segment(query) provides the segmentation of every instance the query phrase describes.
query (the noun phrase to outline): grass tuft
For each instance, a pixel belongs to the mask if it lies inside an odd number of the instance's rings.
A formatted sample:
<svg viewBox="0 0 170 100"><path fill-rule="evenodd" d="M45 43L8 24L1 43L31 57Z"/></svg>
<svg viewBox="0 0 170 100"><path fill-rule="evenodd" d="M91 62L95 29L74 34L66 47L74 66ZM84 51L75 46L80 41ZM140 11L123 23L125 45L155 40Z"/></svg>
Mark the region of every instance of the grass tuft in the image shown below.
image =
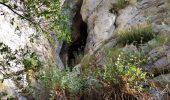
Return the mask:
<svg viewBox="0 0 170 100"><path fill-rule="evenodd" d="M150 40L154 38L154 33L152 27L152 25L151 24L147 22L148 23L137 24L139 25L128 27L130 28L124 28L118 29L117 33L118 37L117 39L118 43L124 46L124 45L134 43L136 45L142 44L149 41Z"/></svg>

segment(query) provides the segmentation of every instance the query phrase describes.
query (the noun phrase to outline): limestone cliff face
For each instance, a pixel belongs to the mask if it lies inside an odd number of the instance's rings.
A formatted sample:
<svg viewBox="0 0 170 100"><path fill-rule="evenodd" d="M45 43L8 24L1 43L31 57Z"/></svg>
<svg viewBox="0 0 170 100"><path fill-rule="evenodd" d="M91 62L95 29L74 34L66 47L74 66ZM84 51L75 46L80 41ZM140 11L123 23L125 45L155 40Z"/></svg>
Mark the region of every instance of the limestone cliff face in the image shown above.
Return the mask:
<svg viewBox="0 0 170 100"><path fill-rule="evenodd" d="M47 60L51 61L54 59L53 54L53 47L52 49L48 41L42 34L42 33L37 31L35 27L31 26L28 21L22 19L14 13L9 9L3 5L0 5L0 43L2 43L9 47L12 50L11 53L14 53L17 49L18 53L22 50L25 51L30 50L31 52L35 52L40 59L39 60L45 63L42 65L47 65L48 61ZM15 65L16 63L12 61L11 63L15 63L10 66L12 67L4 66L3 66L2 62L1 62L0 67L0 81L1 79L0 88L0 93L7 92L9 95L5 97L2 97L0 98L4 100L8 99L6 97L16 97L20 100L24 100L27 99L21 95L23 94L19 93L23 90L21 89L27 88L30 80L27 80L28 75L24 68L23 64L18 63L20 64ZM32 82L30 85L36 88L35 90L37 90L34 92L37 92L41 90L41 88L37 82L35 80L33 76ZM18 59L22 59L22 54L17 54L15 55ZM3 61L3 54L1 51L0 57L0 61L2 61ZM17 80L17 77L19 77L22 79ZM42 92L38 92L42 95L43 91ZM6 76L8 75L9 77Z"/></svg>
<svg viewBox="0 0 170 100"><path fill-rule="evenodd" d="M142 23L146 21L149 21L153 24L155 32L160 32L164 30L170 31L168 30L170 29L166 26L170 19L169 18L169 2L165 0L159 1L161 0L143 0L134 2L129 4L124 8L117 11L116 9L115 11L115 6L116 0L84 0L81 8L81 12L83 19L88 25L88 36L86 48L91 50L95 49L104 41L108 39L113 36L115 32L114 31L118 28L123 28L136 25ZM164 22L165 24L165 25L163 24ZM128 0L131 1L133 0Z"/></svg>
<svg viewBox="0 0 170 100"><path fill-rule="evenodd" d="M85 22L87 23L88 27L88 36L86 45L86 49L91 52L96 50L103 42L107 40L114 35L113 32L114 31L116 26L115 25L117 15L113 12L111 12L111 11L113 7L113 3L115 3L115 0L84 0L83 3L81 10L82 17Z"/></svg>
<svg viewBox="0 0 170 100"><path fill-rule="evenodd" d="M124 0L128 2L122 9L116 9L116 4L117 0L61 0L61 6L69 5L69 10L70 18L69 23L71 27L73 43L67 44L60 43L57 39L55 42L55 46L51 46L47 39L41 34L43 33L37 31L34 26L30 26L28 22L22 19L5 6L0 5L0 44L1 42L10 47L13 53L15 50L24 49L28 49L36 53L44 64L44 65L48 64L48 61L53 61L57 63L58 67L64 68L64 64L70 63L73 59L75 60L74 52L78 54L78 50L86 54L94 55L96 65L105 66L105 59L101 53L97 51L101 51L105 48L114 48L117 44L117 39L116 35L118 29L127 28L131 26L136 26L143 23L148 22L152 25L153 30L155 34L158 38L164 36L170 36L170 0ZM160 94L163 88L169 88L170 80L170 41L167 39L166 43L159 43L155 37L145 43L141 48L143 49L150 58L145 65L141 66L142 69L146 71L156 75L150 81L157 83L159 86L158 90L154 90L150 91L152 95L152 99L164 100L164 94ZM22 64L17 66L12 67L7 70L6 71L0 63L0 81L2 78L4 82L0 84L0 92L7 91L11 95L15 96L23 100L28 99L22 95L25 93L20 93L21 88L26 88L28 85L27 75ZM36 93L39 91L41 96L44 96L41 85L39 85L33 78L32 83L32 87L36 87L35 92L33 96L36 97ZM3 79L5 74L3 73L9 73L7 74L22 72L13 76L20 76L21 80L17 81L12 78ZM130 49L137 51L139 50L134 46L129 45L122 48L125 50ZM83 58L82 61L77 62L72 64L81 69ZM1 61L1 54L0 59ZM85 58L86 56L82 57ZM167 87L164 86L167 85ZM6 97L3 98L6 99Z"/></svg>

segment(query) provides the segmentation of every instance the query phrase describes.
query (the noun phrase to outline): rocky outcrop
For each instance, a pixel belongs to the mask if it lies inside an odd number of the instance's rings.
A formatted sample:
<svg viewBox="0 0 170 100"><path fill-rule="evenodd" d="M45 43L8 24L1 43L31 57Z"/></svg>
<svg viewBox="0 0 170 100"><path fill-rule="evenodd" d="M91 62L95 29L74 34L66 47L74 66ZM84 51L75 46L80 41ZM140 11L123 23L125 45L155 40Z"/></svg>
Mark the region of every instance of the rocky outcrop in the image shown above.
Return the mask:
<svg viewBox="0 0 170 100"><path fill-rule="evenodd" d="M88 37L86 43L86 51L92 52L99 48L103 42L107 40L113 36L114 35L113 32L116 26L115 25L116 17L117 15L113 12L109 11L111 10L113 5L111 4L115 3L115 0L84 0L83 3L81 10L82 17L85 22L87 23L88 29Z"/></svg>
<svg viewBox="0 0 170 100"><path fill-rule="evenodd" d="M38 55L40 61L44 62L43 64L45 67L48 61L52 61L56 62L58 67L64 69L65 65L69 65L73 66L78 64L75 68L81 73L82 65L90 64L91 67L105 66L106 62L107 62L102 51L104 48L113 47L117 44L116 37L118 29L122 29L126 28L147 22L151 24L154 31L154 35L158 37L163 33L169 36L170 30L170 4L169 0L133 0L137 2L128 2L129 0L125 0L127 3L124 8L119 9L115 9L117 0L60 0L61 6L65 7L66 6L70 8L63 12L69 14L69 24L71 28L71 33L72 43L63 43L63 41L59 41L56 37L52 37L55 41L55 46L51 46L46 38L41 34L37 31L35 27L30 25L28 21L22 19L8 8L0 4L0 41L6 45L14 52L21 49L30 50ZM145 52L148 57L146 64L141 67L150 73L155 75L153 79L155 83L159 83L159 87L170 84L169 80L170 66L170 47L169 43L163 43L150 48L151 43L157 43L155 39L147 41L142 48L142 50L146 50ZM28 95L24 94L22 90L27 88L29 83L27 79L28 72L35 74L31 69L26 72L24 66L21 64L11 67L7 71L0 63L0 78L3 82L0 85L0 92L6 92L11 95L23 99L29 98ZM39 93L38 99L42 99L41 96L45 96L44 91L41 91L43 87L39 83L35 78L30 81L32 82L31 86L35 88L33 94L33 98ZM131 50L137 52L139 48L133 45L127 45L124 47L122 47L124 51ZM76 59L80 55L79 50L82 54L87 53L81 61L71 64L72 59ZM7 73L12 75L16 78L9 77L4 79L4 73ZM19 81L14 79L18 79L18 76L22 78ZM7 99L7 96L4 96L3 99ZM78 56L73 55L75 52ZM56 34L52 32L51 35ZM11 73L15 73L15 75L11 74ZM0 55L0 60L2 58ZM91 60L92 55L93 59ZM158 91L162 91L161 89Z"/></svg>
<svg viewBox="0 0 170 100"><path fill-rule="evenodd" d="M119 15L116 21L116 24L120 27L125 27L141 23L146 21L150 21L150 22L155 24L157 25L161 25L169 23L169 14L170 16L169 7L169 2L166 0L161 0L163 1L157 0L142 0L140 1L139 1L133 4L131 4L125 8L119 11Z"/></svg>
<svg viewBox="0 0 170 100"><path fill-rule="evenodd" d="M85 22L87 23L88 27L88 36L86 46L86 50L89 51L95 51L95 49L99 48L102 43L112 37L113 37L115 28L122 28L132 26L134 26L138 24L143 23L147 21L152 23L153 25L154 31L158 33L161 31L169 30L166 26L167 23L169 23L169 5L168 1L152 0L153 1L144 0L136 2L131 3L126 7L125 8L118 11L117 11L113 9L115 5L116 1L117 0L84 0L83 3L81 10L82 17ZM163 27L165 28L160 28Z"/></svg>
<svg viewBox="0 0 170 100"><path fill-rule="evenodd" d="M170 12L169 1L165 0L162 1L158 0L143 0L134 2L130 2L126 7L117 11L113 9L116 3L116 0L84 0L82 5L81 12L83 20L87 23L88 27L88 36L86 46L86 50L90 51L94 51L98 48L99 48L102 43L110 38L114 36L115 32L116 29L129 27L130 26L134 26L142 23L149 22L152 24L155 33L157 33L166 32L166 33L170 32L170 29L168 25L170 23L169 20ZM161 58L163 59L159 59L155 64L156 66L160 66L159 64L167 58ZM165 61L162 66L167 66L167 61ZM152 51L148 54L152 56L153 56ZM113 46L116 42L114 41L112 45ZM162 50L163 53L167 52L164 50Z"/></svg>
<svg viewBox="0 0 170 100"><path fill-rule="evenodd" d="M19 55L23 55L21 51L21 50L26 51L30 50L31 52L35 52L41 62L45 62L43 64L45 67L48 63L47 59L50 61L54 61L53 53L53 49L51 48L49 43L47 39L41 34L38 34L42 32L37 31L35 27L31 26L28 21L22 19L17 15L9 9L3 5L0 5L0 43L2 43L6 45L11 49L13 54L16 50L17 52L22 54L17 54L15 55L19 60L24 59ZM26 94L21 94L22 90L23 91L30 86L34 88L33 90L41 99L43 91L42 88L38 82L38 81L33 78L32 76L32 80L30 85L28 78L27 80L28 75L25 69L25 68L21 62L20 61L18 65L17 63L11 61L10 63L15 63L10 66L11 67L4 66L0 64L0 81L1 79L0 88L0 93L2 93L7 92L8 96L1 97L1 99L5 100L9 97L12 97L17 98L20 100L26 100ZM0 57L0 61L4 60L3 59L3 53L1 53ZM34 94L33 98L36 97ZM10 77L5 77L8 75ZM31 75L34 76L34 75L35 74Z"/></svg>
<svg viewBox="0 0 170 100"><path fill-rule="evenodd" d="M148 55L149 59L148 59L146 67L145 65L144 68L145 69L151 73L156 74L164 74L169 72L170 68L170 60L169 55L170 57L169 53L170 55L169 49L170 51L169 46L164 45L162 46L157 47L150 51Z"/></svg>
<svg viewBox="0 0 170 100"><path fill-rule="evenodd" d="M169 91L170 87L169 85L170 83L170 75L168 74L163 74L165 75L161 75L152 79L151 81L157 88L156 89L152 89L150 92L152 96L150 99L159 100L169 100L170 96L169 95L170 89Z"/></svg>

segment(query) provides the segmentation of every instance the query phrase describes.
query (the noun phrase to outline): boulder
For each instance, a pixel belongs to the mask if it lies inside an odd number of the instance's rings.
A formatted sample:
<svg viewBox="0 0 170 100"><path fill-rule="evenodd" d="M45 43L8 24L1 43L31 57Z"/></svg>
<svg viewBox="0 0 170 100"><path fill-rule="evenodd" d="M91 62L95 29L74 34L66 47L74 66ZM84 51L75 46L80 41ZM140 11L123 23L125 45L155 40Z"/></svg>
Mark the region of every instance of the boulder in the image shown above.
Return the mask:
<svg viewBox="0 0 170 100"><path fill-rule="evenodd" d="M161 46L159 46L153 49L148 53L148 57L149 57L147 61L147 64L144 66L143 67L145 70L153 74L163 74L169 72L170 68L170 56L169 58L170 54L170 47L165 45Z"/></svg>
<svg viewBox="0 0 170 100"><path fill-rule="evenodd" d="M170 85L170 74L163 74L165 75L161 75L156 77L151 80L152 84L157 87L155 88L153 88L149 91L151 95L151 98L149 99L160 100L169 100L170 97L168 93L170 92L169 88L170 89L169 83Z"/></svg>
<svg viewBox="0 0 170 100"><path fill-rule="evenodd" d="M115 26L116 14L110 11L111 10L113 6L112 4L115 3L115 0L84 0L82 6L81 10L81 14L83 19L87 24L88 28L88 35L86 43L86 51L92 52L96 50L107 40L113 36L113 32L115 28Z"/></svg>

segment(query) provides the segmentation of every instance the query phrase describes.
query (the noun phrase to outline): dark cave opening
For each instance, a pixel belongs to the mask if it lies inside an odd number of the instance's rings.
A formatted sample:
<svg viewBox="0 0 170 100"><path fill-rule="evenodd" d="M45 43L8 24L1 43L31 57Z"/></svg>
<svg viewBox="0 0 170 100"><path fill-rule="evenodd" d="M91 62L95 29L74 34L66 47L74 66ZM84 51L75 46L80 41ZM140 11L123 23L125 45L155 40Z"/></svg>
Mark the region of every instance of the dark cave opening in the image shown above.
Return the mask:
<svg viewBox="0 0 170 100"><path fill-rule="evenodd" d="M83 0L81 0L77 3L76 7L77 5L76 13L73 19L72 20L72 27L71 25L72 35L71 33L72 42L70 43L64 43L61 50L60 57L64 65L69 67L71 68L78 64L80 61L82 59L78 57L81 57L79 56L84 54L84 50L86 45L86 40L88 35L87 30L87 25L82 19L82 15L81 17L80 11Z"/></svg>
<svg viewBox="0 0 170 100"><path fill-rule="evenodd" d="M87 32L87 24L84 22L82 22L79 27L79 30L80 34L78 38L73 42L72 43L69 47L68 50L68 64L69 66L73 66L79 63L80 57L79 59L75 59L78 58L78 55L83 55L86 44L86 40L88 35Z"/></svg>

